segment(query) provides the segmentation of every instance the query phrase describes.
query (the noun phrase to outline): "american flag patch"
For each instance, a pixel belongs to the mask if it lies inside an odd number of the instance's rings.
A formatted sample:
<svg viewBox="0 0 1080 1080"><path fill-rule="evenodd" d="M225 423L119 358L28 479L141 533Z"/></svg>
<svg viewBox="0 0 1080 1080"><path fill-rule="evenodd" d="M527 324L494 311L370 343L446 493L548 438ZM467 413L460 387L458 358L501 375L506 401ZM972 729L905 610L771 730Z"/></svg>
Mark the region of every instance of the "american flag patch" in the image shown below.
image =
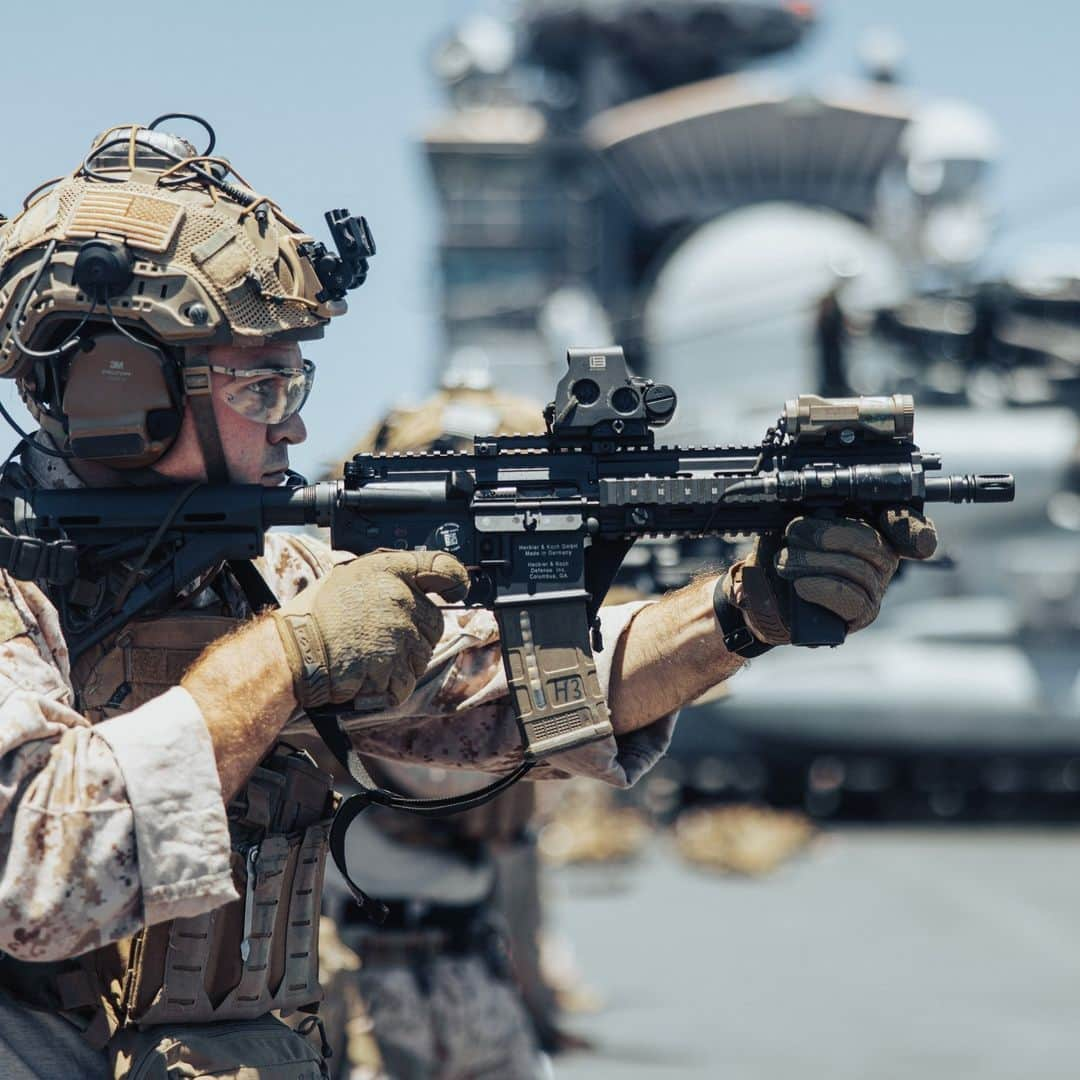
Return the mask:
<svg viewBox="0 0 1080 1080"><path fill-rule="evenodd" d="M75 206L65 232L67 238L90 238L103 234L123 237L130 245L152 252L163 252L169 246L183 217L184 209L175 203L150 196L126 192L102 190L89 190L84 193Z"/></svg>

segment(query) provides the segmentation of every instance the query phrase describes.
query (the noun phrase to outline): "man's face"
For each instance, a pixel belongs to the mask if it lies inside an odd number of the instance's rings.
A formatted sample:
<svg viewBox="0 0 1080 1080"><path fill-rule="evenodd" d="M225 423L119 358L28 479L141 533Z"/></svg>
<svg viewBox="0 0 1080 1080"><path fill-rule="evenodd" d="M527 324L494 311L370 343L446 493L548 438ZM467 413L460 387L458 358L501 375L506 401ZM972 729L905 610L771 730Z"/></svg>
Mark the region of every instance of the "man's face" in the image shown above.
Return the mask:
<svg viewBox="0 0 1080 1080"><path fill-rule="evenodd" d="M249 401L265 387L262 380L273 376L243 376L244 369L301 368L302 361L299 346L292 342L255 347L215 346L208 350L209 365L237 369L236 375L213 372L211 376L214 412L231 482L277 486L283 482L289 464L288 447L306 439L306 428L298 413L277 424L261 423L242 415L229 401L237 402L238 394ZM175 446L153 467L162 475L177 481L189 481L206 477L205 465L190 406L186 410Z"/></svg>

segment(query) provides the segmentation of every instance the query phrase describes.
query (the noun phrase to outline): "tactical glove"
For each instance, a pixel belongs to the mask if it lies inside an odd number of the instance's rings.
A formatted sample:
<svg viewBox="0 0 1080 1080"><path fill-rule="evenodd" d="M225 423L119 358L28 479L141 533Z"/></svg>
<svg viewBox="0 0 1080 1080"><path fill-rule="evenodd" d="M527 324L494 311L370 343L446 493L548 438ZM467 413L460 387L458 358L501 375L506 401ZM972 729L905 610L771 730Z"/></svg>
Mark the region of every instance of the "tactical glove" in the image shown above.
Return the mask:
<svg viewBox="0 0 1080 1080"><path fill-rule="evenodd" d="M443 612L424 594L437 592L449 600L463 600L470 584L467 572L459 561L443 552L379 551L335 567L330 573L272 613L292 670L295 697L302 708L349 703L361 696L368 705L396 706L407 698L425 669L443 630Z"/></svg>
<svg viewBox="0 0 1080 1080"><path fill-rule="evenodd" d="M896 571L901 558L924 560L934 554L938 538L932 522L912 509L888 508L879 515L876 528L864 521L848 518L797 517L790 522L782 538L759 537L749 557L733 565L719 584L724 599L742 612L747 627L758 640L771 645L786 644L791 640L787 581L799 597L841 616L851 633L870 624L877 615L887 586Z"/></svg>

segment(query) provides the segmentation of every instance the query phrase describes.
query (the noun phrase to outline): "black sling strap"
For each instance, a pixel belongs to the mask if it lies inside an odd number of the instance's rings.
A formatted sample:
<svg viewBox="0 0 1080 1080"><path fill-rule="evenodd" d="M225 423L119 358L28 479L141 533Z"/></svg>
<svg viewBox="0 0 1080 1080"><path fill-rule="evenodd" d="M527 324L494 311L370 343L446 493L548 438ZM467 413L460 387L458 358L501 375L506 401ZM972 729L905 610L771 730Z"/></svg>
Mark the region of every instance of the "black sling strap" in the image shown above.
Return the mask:
<svg viewBox="0 0 1080 1080"><path fill-rule="evenodd" d="M504 792L530 772L534 763L526 762L489 784L467 794L434 798L409 797L393 792L377 784L370 775L344 726L343 717L355 711L347 707L314 709L306 713L326 747L358 787L358 791L344 800L336 811L330 830L329 845L332 858L357 903L369 918L380 923L386 918L386 906L369 896L356 884L348 870L346 840L348 830L355 818L369 806L375 804L429 818L440 818L482 806ZM229 562L229 567L254 610L277 607L279 603L251 561Z"/></svg>
<svg viewBox="0 0 1080 1080"><path fill-rule="evenodd" d="M346 840L348 830L355 818L369 806L375 804L429 818L440 818L482 806L508 789L525 776L534 767L532 762L524 762L512 771L475 791L461 795L438 798L406 797L375 784L343 725L340 711L315 709L307 714L323 742L357 785L360 791L345 799L336 812L330 829L329 846L334 862L357 902L373 921L381 923L386 917L386 906L373 900L356 885L348 870Z"/></svg>

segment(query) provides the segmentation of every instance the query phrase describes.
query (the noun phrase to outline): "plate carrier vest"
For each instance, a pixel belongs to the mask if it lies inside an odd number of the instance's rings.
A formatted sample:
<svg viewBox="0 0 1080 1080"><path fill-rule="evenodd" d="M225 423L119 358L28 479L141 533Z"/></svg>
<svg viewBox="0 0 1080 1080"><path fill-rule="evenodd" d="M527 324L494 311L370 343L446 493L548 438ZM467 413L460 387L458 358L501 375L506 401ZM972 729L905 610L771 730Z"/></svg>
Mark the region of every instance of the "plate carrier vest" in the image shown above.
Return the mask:
<svg viewBox="0 0 1080 1080"><path fill-rule="evenodd" d="M214 911L145 928L130 939L111 944L74 959L50 964L27 963L5 956L0 963L0 982L28 1005L60 1013L77 1024L92 1045L103 1046L117 1030L151 1025L252 1019L271 1010L316 1012L322 993L318 980L318 931L328 832L335 804L330 775L318 768L308 754L279 743L260 763L240 793L228 805L233 874L240 898ZM79 658L71 670L79 710L94 723L133 709L172 688L204 649L240 624L240 619L203 610L182 610L135 621Z"/></svg>

